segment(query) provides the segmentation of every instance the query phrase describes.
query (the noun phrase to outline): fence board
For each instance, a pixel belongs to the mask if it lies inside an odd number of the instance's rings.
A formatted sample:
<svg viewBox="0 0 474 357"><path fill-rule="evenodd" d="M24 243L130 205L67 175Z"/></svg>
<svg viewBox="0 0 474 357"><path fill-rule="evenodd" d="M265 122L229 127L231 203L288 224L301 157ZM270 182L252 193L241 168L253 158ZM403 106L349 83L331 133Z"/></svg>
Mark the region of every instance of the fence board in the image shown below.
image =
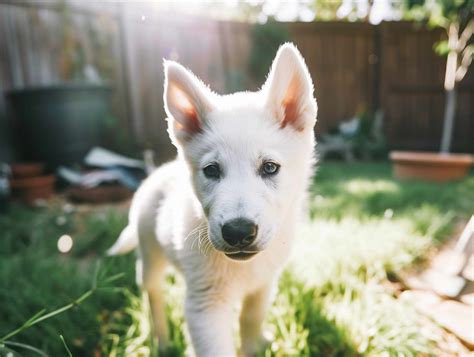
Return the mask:
<svg viewBox="0 0 474 357"><path fill-rule="evenodd" d="M351 118L358 112L366 110L373 110L375 104L373 100L373 85L375 70L369 62L369 58L374 55L375 48L373 43L374 27L367 24L357 23L317 23L301 24L290 24L292 38L302 52L314 81L316 94L318 101L318 123L316 129L318 133L323 133L334 127L343 120Z"/></svg>

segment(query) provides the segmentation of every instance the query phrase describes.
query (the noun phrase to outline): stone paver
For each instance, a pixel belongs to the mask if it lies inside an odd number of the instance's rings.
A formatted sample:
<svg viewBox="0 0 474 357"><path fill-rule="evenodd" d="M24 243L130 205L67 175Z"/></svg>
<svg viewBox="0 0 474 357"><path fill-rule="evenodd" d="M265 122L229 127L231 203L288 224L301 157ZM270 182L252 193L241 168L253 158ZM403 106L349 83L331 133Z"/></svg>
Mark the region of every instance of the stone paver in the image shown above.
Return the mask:
<svg viewBox="0 0 474 357"><path fill-rule="evenodd" d="M434 256L425 270L418 273L401 275L401 279L404 286L409 289L400 294L400 298L413 304L419 311L433 319L445 329L453 334L467 347L472 351L474 350L474 255L470 256L467 265L461 254L453 250L454 241L450 241L439 253Z"/></svg>
<svg viewBox="0 0 474 357"><path fill-rule="evenodd" d="M470 349L474 349L474 307L455 301L449 300L447 301L442 301L435 305L431 311L430 314L437 322L460 338Z"/></svg>
<svg viewBox="0 0 474 357"><path fill-rule="evenodd" d="M462 253L456 252L451 249L443 249L434 257L430 264L431 268L448 275L456 275L460 273L462 269L464 261L464 257Z"/></svg>
<svg viewBox="0 0 474 357"><path fill-rule="evenodd" d="M441 300L441 298L433 292L420 290L406 290L400 294L400 299L409 302L415 306L418 310L425 314L429 315L432 310L438 305Z"/></svg>
<svg viewBox="0 0 474 357"><path fill-rule="evenodd" d="M465 278L471 281L474 281L474 254L472 254L462 274Z"/></svg>
<svg viewBox="0 0 474 357"><path fill-rule="evenodd" d="M459 300L464 303L469 305L474 306L474 282L472 281L468 281L461 294L459 297Z"/></svg>

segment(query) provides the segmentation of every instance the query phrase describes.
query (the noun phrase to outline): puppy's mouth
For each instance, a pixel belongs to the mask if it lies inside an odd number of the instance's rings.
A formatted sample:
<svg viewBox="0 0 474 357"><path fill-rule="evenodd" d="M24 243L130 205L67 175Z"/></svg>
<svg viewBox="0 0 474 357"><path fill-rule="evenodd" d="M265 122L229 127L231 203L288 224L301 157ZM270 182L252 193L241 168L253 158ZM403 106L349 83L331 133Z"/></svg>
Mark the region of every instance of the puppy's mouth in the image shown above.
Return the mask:
<svg viewBox="0 0 474 357"><path fill-rule="evenodd" d="M224 254L229 258L233 260L240 261L245 261L250 259L258 253L258 251L248 251L250 252L244 251L238 251L234 252L228 252Z"/></svg>

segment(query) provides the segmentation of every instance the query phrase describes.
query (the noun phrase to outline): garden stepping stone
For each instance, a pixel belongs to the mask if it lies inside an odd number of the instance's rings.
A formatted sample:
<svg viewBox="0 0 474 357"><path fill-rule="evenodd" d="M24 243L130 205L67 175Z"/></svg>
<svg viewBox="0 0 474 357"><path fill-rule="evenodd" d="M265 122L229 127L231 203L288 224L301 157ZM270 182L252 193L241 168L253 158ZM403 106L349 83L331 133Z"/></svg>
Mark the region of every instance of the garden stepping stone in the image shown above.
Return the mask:
<svg viewBox="0 0 474 357"><path fill-rule="evenodd" d="M433 319L445 329L457 337L470 350L474 350L474 255L470 246L472 242L465 243L462 250L455 247L455 240L451 240L431 260L428 267L423 271L415 273L406 272L399 274L402 284L409 289L400 294L400 298L412 304L422 313Z"/></svg>
<svg viewBox="0 0 474 357"><path fill-rule="evenodd" d="M470 305L474 307L474 282L469 280L467 284L464 288L460 295L459 300L464 303Z"/></svg>
<svg viewBox="0 0 474 357"><path fill-rule="evenodd" d="M473 253L470 257L468 262L462 273L462 276L467 279L471 281L474 281L474 255Z"/></svg>
<svg viewBox="0 0 474 357"><path fill-rule="evenodd" d="M445 329L457 336L471 351L474 347L474 310L473 306L450 300L443 300L436 294L430 291L412 290L406 290L400 296L399 298L412 304L422 313L433 319Z"/></svg>
<svg viewBox="0 0 474 357"><path fill-rule="evenodd" d="M465 258L464 254L455 251L451 249L443 249L434 257L430 265L434 269L447 275L458 275L461 271L463 267Z"/></svg>
<svg viewBox="0 0 474 357"><path fill-rule="evenodd" d="M430 311L432 311L437 304L441 301L441 298L433 292L421 290L406 290L400 294L400 299L408 302L415 306L419 311L425 314L430 315Z"/></svg>
<svg viewBox="0 0 474 357"><path fill-rule="evenodd" d="M474 328L473 324L474 318L474 311L473 307L456 301L449 300L447 301L442 301L434 306L430 314L431 317L446 329L453 333L471 349L474 349Z"/></svg>
<svg viewBox="0 0 474 357"><path fill-rule="evenodd" d="M402 277L404 285L411 289L433 291L439 295L452 298L457 297L460 291L462 290L466 283L465 279L459 276L444 273L432 268L426 270L417 276L408 276Z"/></svg>
<svg viewBox="0 0 474 357"><path fill-rule="evenodd" d="M421 275L421 279L423 279L430 287L430 289L439 295L451 298L457 297L465 286L467 281L461 276L447 274L434 269L428 269Z"/></svg>
<svg viewBox="0 0 474 357"><path fill-rule="evenodd" d="M461 295L460 300L463 303L472 306L474 309L474 293L468 293L470 294L465 294Z"/></svg>

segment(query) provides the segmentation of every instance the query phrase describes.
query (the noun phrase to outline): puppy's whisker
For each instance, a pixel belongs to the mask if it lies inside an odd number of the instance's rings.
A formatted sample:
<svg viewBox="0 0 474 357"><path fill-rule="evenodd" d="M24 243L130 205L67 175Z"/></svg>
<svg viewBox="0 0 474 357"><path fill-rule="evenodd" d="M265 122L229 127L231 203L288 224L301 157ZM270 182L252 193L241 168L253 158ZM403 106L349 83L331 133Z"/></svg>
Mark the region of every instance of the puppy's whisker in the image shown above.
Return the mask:
<svg viewBox="0 0 474 357"><path fill-rule="evenodd" d="M202 230L199 230L198 235L198 239L197 237L199 251L202 255Z"/></svg>
<svg viewBox="0 0 474 357"><path fill-rule="evenodd" d="M210 253L213 247L210 241L208 241L207 247L206 256Z"/></svg>
<svg viewBox="0 0 474 357"><path fill-rule="evenodd" d="M206 222L202 222L188 233L184 240L185 243L187 241L192 238L191 249L193 249L196 243L197 240L199 245L200 244L199 241L200 232L204 230L208 231L207 230L207 224Z"/></svg>
<svg viewBox="0 0 474 357"><path fill-rule="evenodd" d="M203 237L205 236L202 234L206 232L206 229L203 228L198 231L198 236L197 240L199 245L199 250L202 255L203 243Z"/></svg>
<svg viewBox="0 0 474 357"><path fill-rule="evenodd" d="M195 228L188 233L184 239L184 242L186 242L190 237L194 235L194 234L198 229L198 227Z"/></svg>
<svg viewBox="0 0 474 357"><path fill-rule="evenodd" d="M202 252L205 257L207 255L208 245L210 242L209 243L208 233L207 229L203 229L201 239L201 241L203 244Z"/></svg>
<svg viewBox="0 0 474 357"><path fill-rule="evenodd" d="M204 255L207 256L213 247L213 246L209 238L208 234L206 234L205 241L205 250Z"/></svg>
<svg viewBox="0 0 474 357"><path fill-rule="evenodd" d="M207 237L203 236L203 242L204 240L203 245L202 254L205 256L207 256L208 248L209 241L208 241Z"/></svg>
<svg viewBox="0 0 474 357"><path fill-rule="evenodd" d="M184 242L185 241L189 238L195 233L201 229L202 229L202 227L205 223L203 222L201 223L189 232L187 236L184 238Z"/></svg>
<svg viewBox="0 0 474 357"><path fill-rule="evenodd" d="M198 229L193 232L193 237L194 239L191 248L193 248L195 243L197 242L199 251L202 255L206 256L210 249L211 249L212 245L209 239L208 229L206 224L201 224L198 228Z"/></svg>
<svg viewBox="0 0 474 357"><path fill-rule="evenodd" d="M191 249L193 249L197 241L199 244L199 230L198 230L194 232L192 236L193 240L191 245Z"/></svg>

